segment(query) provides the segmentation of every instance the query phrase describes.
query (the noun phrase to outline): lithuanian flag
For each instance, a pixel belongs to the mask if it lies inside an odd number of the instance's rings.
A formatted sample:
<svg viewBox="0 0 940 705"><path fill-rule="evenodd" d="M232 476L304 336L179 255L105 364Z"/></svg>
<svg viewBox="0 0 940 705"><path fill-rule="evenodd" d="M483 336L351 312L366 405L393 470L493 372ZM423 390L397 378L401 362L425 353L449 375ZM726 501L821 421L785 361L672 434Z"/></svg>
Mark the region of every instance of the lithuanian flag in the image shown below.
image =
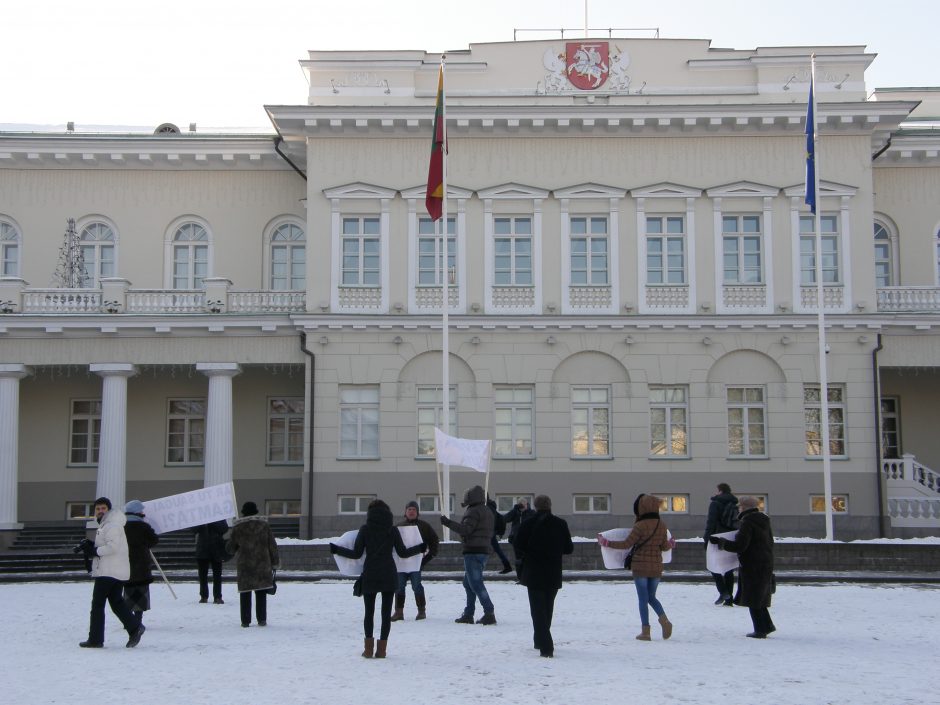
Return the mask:
<svg viewBox="0 0 940 705"><path fill-rule="evenodd" d="M433 221L439 220L442 216L444 193L444 152L445 148L443 112L444 108L443 79L443 64L439 73L437 96L433 128L433 134L426 193L426 210Z"/></svg>

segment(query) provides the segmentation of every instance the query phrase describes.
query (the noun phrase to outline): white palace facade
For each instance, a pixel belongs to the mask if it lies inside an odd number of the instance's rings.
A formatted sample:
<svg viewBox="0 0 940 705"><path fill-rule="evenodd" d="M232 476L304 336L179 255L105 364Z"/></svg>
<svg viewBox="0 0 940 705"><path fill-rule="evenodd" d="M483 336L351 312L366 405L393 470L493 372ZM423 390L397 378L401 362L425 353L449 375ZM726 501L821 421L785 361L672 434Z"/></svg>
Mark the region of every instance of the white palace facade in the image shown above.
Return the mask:
<svg viewBox="0 0 940 705"><path fill-rule="evenodd" d="M493 439L489 490L506 510L517 496L547 493L577 534L630 522L637 493L657 493L678 536L697 534L718 481L761 497L779 535L823 535L824 520L814 221L804 203L805 124L811 53L817 54L821 247L827 343L835 538L936 534L940 525L940 437L934 419L940 395L940 88L868 89L864 73L875 57L862 46L712 48L707 40L607 38L478 44L447 55L450 430L457 437ZM429 514L439 513L432 430L442 420L442 238L427 217L424 201L440 55L417 51L312 51L300 62L310 82L306 102L266 107L274 130L257 135L185 133L167 124L150 134L0 132L0 529L8 537L25 523L82 520L95 496L146 500L233 480L239 502L253 499L271 516L293 517L301 536L330 536L360 524L368 501L381 496L398 512L412 498ZM82 276L54 284L68 219L74 220ZM483 476L454 467L451 503Z"/></svg>

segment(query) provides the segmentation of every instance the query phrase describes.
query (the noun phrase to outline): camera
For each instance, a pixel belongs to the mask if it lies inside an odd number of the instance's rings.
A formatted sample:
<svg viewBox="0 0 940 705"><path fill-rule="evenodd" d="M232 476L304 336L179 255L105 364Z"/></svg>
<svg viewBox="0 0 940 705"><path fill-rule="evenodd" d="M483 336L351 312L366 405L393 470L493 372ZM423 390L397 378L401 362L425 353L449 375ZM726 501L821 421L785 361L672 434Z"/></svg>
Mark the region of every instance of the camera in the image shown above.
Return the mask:
<svg viewBox="0 0 940 705"><path fill-rule="evenodd" d="M89 554L93 552L94 542L86 538L81 541L76 545L72 549L73 554L83 554L85 571L91 572L92 568L92 560ZM92 547L92 551L86 550L88 546Z"/></svg>

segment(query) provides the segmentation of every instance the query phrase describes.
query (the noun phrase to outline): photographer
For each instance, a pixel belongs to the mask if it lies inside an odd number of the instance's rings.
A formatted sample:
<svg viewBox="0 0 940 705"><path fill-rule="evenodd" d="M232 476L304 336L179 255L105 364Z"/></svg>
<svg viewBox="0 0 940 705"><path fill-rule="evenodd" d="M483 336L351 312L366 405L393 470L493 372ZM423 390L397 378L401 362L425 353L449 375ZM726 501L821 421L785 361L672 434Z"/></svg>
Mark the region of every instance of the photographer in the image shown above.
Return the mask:
<svg viewBox="0 0 940 705"><path fill-rule="evenodd" d="M99 525L94 541L84 540L81 545L85 556L92 560L91 571L94 581L88 640L79 643L81 648L102 648L104 644L105 622L104 606L107 602L130 636L126 648L136 647L145 629L142 623L129 609L123 598L123 583L130 578L129 550L124 529L126 521L124 513L119 510L112 510L111 501L106 497L100 497L94 502L95 517Z"/></svg>

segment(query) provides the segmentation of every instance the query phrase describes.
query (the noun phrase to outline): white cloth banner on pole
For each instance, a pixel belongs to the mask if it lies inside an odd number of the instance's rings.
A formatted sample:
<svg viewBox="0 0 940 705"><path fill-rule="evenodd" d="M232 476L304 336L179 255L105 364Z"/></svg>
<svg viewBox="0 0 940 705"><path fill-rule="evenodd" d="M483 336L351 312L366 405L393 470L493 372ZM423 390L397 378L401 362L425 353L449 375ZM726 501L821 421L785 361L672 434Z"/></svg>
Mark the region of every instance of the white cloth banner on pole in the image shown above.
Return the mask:
<svg viewBox="0 0 940 705"><path fill-rule="evenodd" d="M439 429L435 427L435 439L436 459L439 464L451 466L455 465L470 468L484 473L488 472L490 456L490 440L476 440L453 437L446 434Z"/></svg>
<svg viewBox="0 0 940 705"><path fill-rule="evenodd" d="M393 558L396 565L397 572L402 573L420 572L421 568L421 562L423 558L423 554L402 558L393 550ZM402 540L406 548L420 544L422 540L418 526L399 526L398 529L402 537Z"/></svg>
<svg viewBox="0 0 940 705"><path fill-rule="evenodd" d="M706 552L706 567L710 572L718 574L724 574L740 566L737 553L722 550L719 546L709 543ZM735 540L738 531L732 531L713 534L713 536L730 540Z"/></svg>
<svg viewBox="0 0 940 705"><path fill-rule="evenodd" d="M673 549L669 548L671 549L662 552L662 560L663 564L671 563L672 559ZM671 541L672 537L671 531L667 529L667 540Z"/></svg>
<svg viewBox="0 0 940 705"><path fill-rule="evenodd" d="M353 559L347 558L338 554L333 554L338 569L341 575L357 577L361 575L365 561L366 553L364 552L362 557L358 559ZM345 533L332 543L353 550L359 530L357 529Z"/></svg>
<svg viewBox="0 0 940 705"><path fill-rule="evenodd" d="M228 520L237 516L236 501L233 483L228 482L201 489L144 502L144 509L146 520L153 528L155 533L159 534L209 523L220 520Z"/></svg>
<svg viewBox="0 0 940 705"><path fill-rule="evenodd" d="M624 569L624 561L628 553L632 552L633 548L629 549L617 549L601 546L602 557L606 569ZM626 539L629 535L632 529L624 528L617 528L600 533L606 538L611 541L621 541ZM662 552L662 559L664 564L670 563L672 559L672 549ZM671 531L667 529L667 539L672 539Z"/></svg>

